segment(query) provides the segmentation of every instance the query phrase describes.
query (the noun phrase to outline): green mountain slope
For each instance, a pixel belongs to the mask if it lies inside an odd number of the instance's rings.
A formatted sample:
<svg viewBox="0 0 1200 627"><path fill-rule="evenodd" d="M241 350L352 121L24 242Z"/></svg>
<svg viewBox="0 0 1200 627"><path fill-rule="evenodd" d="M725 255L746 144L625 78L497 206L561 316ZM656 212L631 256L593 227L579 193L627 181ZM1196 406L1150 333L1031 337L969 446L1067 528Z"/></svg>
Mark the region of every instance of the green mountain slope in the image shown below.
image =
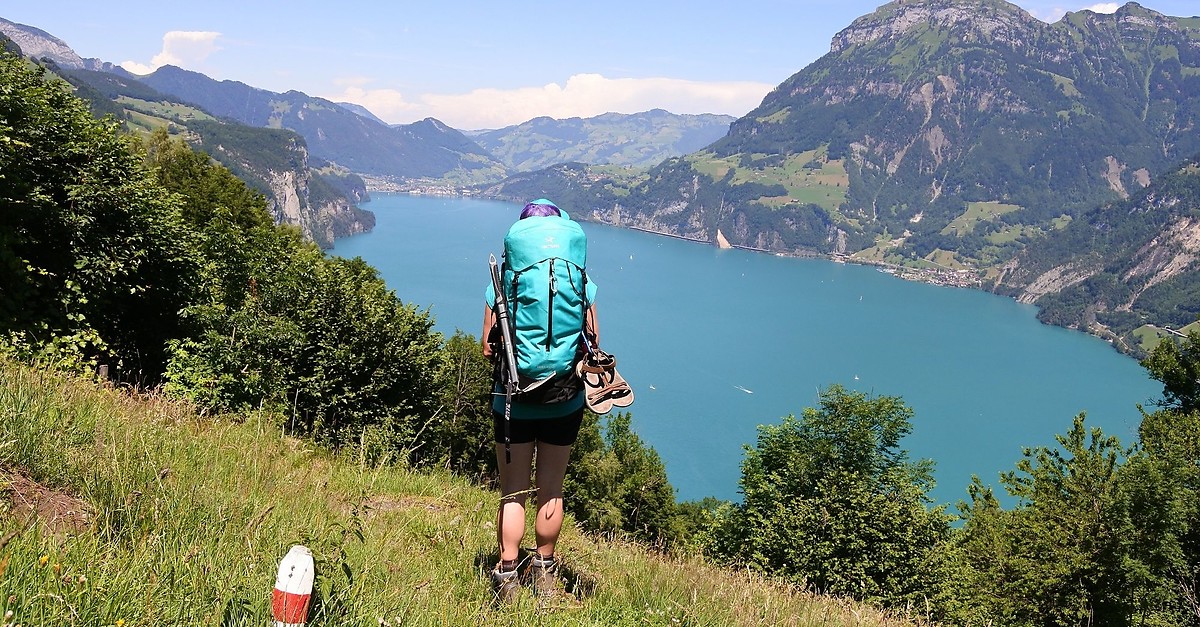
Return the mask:
<svg viewBox="0 0 1200 627"><path fill-rule="evenodd" d="M460 132L432 119L394 128L363 116L338 104L295 91L278 94L233 81L217 81L202 74L170 66L165 66L139 80L156 89L196 105L221 117L228 117L251 126L291 129L303 136L314 156L343 166L359 174L399 178L439 178L463 182L482 182L501 179L507 170L485 151Z"/></svg>
<svg viewBox="0 0 1200 627"><path fill-rule="evenodd" d="M110 114L125 121L130 128L146 132L165 126L170 132L186 134L190 142L200 147L269 199L276 222L296 225L306 237L324 247L329 247L336 238L370 230L374 225L374 215L355 204L366 199L365 185L361 179L332 167L317 171L310 167L308 150L303 138L289 130L250 127L228 119L219 119L206 111L162 93L134 78L111 72L55 67L56 71L75 87L78 96L88 99L96 115Z"/></svg>
<svg viewBox="0 0 1200 627"><path fill-rule="evenodd" d="M374 214L355 206L367 198L364 181L344 170L317 163L318 169L310 168L308 150L302 138L288 131L250 128L228 119L219 120L206 111L155 90L121 68L97 59L82 59L66 43L40 29L0 19L0 34L7 50L17 55L31 57L72 86L76 95L87 101L95 117L109 116L122 121L128 130L147 134L161 127L199 146L266 197L276 221L297 226L305 237L327 248L335 238L368 230L374 226Z"/></svg>
<svg viewBox="0 0 1200 627"><path fill-rule="evenodd" d="M1041 306L1039 317L1046 322L1089 330L1110 338L1126 351L1141 352L1133 331L1145 324L1178 329L1196 321L1200 313L1200 155L1160 177L1151 186L1128 200L1112 203L1084 213L1062 229L1036 241L1004 267L996 289Z"/></svg>
<svg viewBox="0 0 1200 627"><path fill-rule="evenodd" d="M486 193L507 197L532 190L566 190L592 210L584 218L715 242L719 234L731 244L787 254L836 254L867 262L926 268L967 285L988 286L1004 274L1002 290L1020 292L1031 278L1001 269L1025 248L1047 238L1094 208L1140 195L1160 176L1200 151L1200 19L1168 17L1131 2L1111 15L1082 11L1047 25L1005 0L931 0L927 2L896 1L856 20L833 38L829 53L780 84L756 109L733 123L728 134L708 147L653 167L645 178L626 184L596 172L551 167L487 189ZM1090 249L1070 250L1086 257Z"/></svg>
<svg viewBox="0 0 1200 627"><path fill-rule="evenodd" d="M588 118L556 119L541 117L514 126L471 134L472 138L511 169L522 171L538 170L558 163L576 162L644 167L653 166L668 158L696 151L725 135L734 117L712 114L696 115L678 115L657 109L631 115L610 113Z"/></svg>
<svg viewBox="0 0 1200 627"><path fill-rule="evenodd" d="M1200 112L1200 45L1194 20L1166 17L1132 3L1110 16L1085 11L1046 25L1004 0L938 0L930 2L892 2L834 36L831 52L778 86L755 110L732 124L729 134L710 147L658 168L649 184L620 199L623 219L632 215L667 232L713 239L718 228L734 243L781 251L858 252L886 240L898 257L923 258L937 249L952 250L964 264L983 268L1009 258L1029 238L1052 227L1056 220L1138 191L1160 172L1200 149L1200 136L1193 132ZM599 206L595 217L605 220L610 206Z"/></svg>

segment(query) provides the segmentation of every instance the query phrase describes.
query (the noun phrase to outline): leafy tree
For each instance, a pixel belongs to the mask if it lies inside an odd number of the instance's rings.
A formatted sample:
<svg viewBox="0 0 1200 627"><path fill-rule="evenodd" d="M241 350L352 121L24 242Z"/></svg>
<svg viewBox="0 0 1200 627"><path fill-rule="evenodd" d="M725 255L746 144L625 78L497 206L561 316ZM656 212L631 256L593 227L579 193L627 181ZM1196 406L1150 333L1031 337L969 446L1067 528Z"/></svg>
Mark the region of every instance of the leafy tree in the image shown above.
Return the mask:
<svg viewBox="0 0 1200 627"><path fill-rule="evenodd" d="M1164 384L1162 405L1185 414L1200 410L1200 332L1192 331L1182 343L1167 341L1160 342L1151 355L1142 361L1142 365L1147 369L1152 377Z"/></svg>
<svg viewBox="0 0 1200 627"><path fill-rule="evenodd" d="M360 259L321 258L309 271L301 267L296 284L284 286L284 291L296 293L292 305L306 341L289 365L296 378L290 390L298 430L336 448L349 444L374 442L380 455L412 451L417 435L433 421L437 402L437 372L442 368L441 335L432 330L433 320L428 313L401 302L379 277L377 271ZM319 256L315 245L308 250Z"/></svg>
<svg viewBox="0 0 1200 627"><path fill-rule="evenodd" d="M955 561L963 567L956 580L960 606L949 614L967 624L1040 625L1126 625L1153 614L1157 585L1142 556L1147 550L1140 528L1132 522L1122 463L1127 453L1116 437L1105 436L1099 428L1085 429L1084 414L1079 414L1068 434L1057 436L1059 448L1041 447L1026 450L1015 471L1003 474L1001 480L1006 490L1020 501L1014 510L1003 511L990 490L976 480L970 490L972 503L961 505L966 521L955 547Z"/></svg>
<svg viewBox="0 0 1200 627"><path fill-rule="evenodd" d="M460 331L446 341L444 348L444 365L439 377L439 406L436 420L432 423L429 433L417 455L422 464L443 466L459 474L480 477L494 477L496 472L496 463L491 405L492 365L482 354L478 340Z"/></svg>
<svg viewBox="0 0 1200 627"><path fill-rule="evenodd" d="M222 212L228 212L228 219L240 228L249 229L272 226L273 220L268 211L265 197L255 191L226 168L217 164L208 155L193 149L181 139L172 139L164 128L158 128L144 142L145 159L162 185L183 198L182 214L190 227L203 229Z"/></svg>
<svg viewBox="0 0 1200 627"><path fill-rule="evenodd" d="M911 462L898 442L911 431L911 410L897 397L871 397L834 385L820 392L820 407L806 409L799 420L789 415L780 425L760 425L757 447L749 448L742 466L742 503L728 510L714 548L717 555L828 593L847 595L893 607L921 604L934 589L937 574L936 551L949 535L949 519L940 508L928 509L928 491L932 488L931 461Z"/></svg>
<svg viewBox="0 0 1200 627"><path fill-rule="evenodd" d="M1151 414L1144 414L1139 431L1141 442L1140 450L1129 461L1123 472L1126 505L1131 523L1133 554L1127 562L1127 570L1140 574L1146 581L1146 590L1141 601L1143 615L1151 615L1155 621L1146 620L1147 624L1200 626L1200 412L1181 413L1175 410L1165 409Z"/></svg>
<svg viewBox="0 0 1200 627"><path fill-rule="evenodd" d="M644 444L631 428L632 415L628 413L611 414L602 430L599 417L590 412L585 412L584 424L573 450L564 487L568 509L587 530L607 533L624 532L642 541L667 545L681 538L674 532L675 496L660 458L654 449Z"/></svg>
<svg viewBox="0 0 1200 627"><path fill-rule="evenodd" d="M406 461L418 445L417 438L432 422L437 403L437 373L442 367L441 336L433 331L430 315L400 302L366 262L325 257L318 248L281 229L275 237L258 240L272 244L258 260L248 297L235 310L220 304L199 305L190 311L205 332L194 338L175 343L168 391L188 396L216 412L265 407L283 412L288 428L337 449L350 446L375 462L389 459Z"/></svg>
<svg viewBox="0 0 1200 627"><path fill-rule="evenodd" d="M428 435L438 402L438 373L442 367L441 336L433 332L429 315L399 301L370 266L360 259L346 260L326 257L315 245L303 241L297 231L272 224L263 197L210 158L159 131L147 141L147 159L162 185L176 195L204 262L202 269L204 293L183 310L189 334L172 342L167 391L190 398L207 410L219 412L266 408L283 414L288 428L335 448L350 447L377 462L386 458L416 461L420 434Z"/></svg>
<svg viewBox="0 0 1200 627"><path fill-rule="evenodd" d="M164 343L179 333L177 311L190 300L197 281L197 261L175 199L164 193L142 165L140 157L112 121L95 121L84 103L69 93L63 84L7 52L0 55L0 284L0 337L22 354L97 361L123 368L126 373L152 383L164 368Z"/></svg>

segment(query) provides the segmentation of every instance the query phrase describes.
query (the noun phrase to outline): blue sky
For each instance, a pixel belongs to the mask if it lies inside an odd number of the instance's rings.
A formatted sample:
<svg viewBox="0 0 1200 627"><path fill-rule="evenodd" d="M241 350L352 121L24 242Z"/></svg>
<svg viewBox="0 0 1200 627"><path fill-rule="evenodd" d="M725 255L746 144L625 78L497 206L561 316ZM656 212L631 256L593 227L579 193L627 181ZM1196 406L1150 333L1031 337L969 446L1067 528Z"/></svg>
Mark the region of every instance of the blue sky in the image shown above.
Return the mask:
<svg viewBox="0 0 1200 627"><path fill-rule="evenodd" d="M663 108L678 113L722 113L740 117L756 106L769 90L828 51L831 38L856 18L874 11L883 0L743 0L735 3L662 0L588 2L492 1L405 2L229 0L184 3L167 0L25 0L0 8L0 17L42 29L61 39L83 57L97 57L143 73L167 63L276 92L296 90L318 97L361 104L389 123L406 123L432 116L459 129L499 128L543 115L560 118ZM1054 22L1069 10L1115 11L1119 4L1089 0L1016 0L1017 4L1041 20ZM1200 12L1197 0L1142 0L1141 5L1168 15L1191 16Z"/></svg>

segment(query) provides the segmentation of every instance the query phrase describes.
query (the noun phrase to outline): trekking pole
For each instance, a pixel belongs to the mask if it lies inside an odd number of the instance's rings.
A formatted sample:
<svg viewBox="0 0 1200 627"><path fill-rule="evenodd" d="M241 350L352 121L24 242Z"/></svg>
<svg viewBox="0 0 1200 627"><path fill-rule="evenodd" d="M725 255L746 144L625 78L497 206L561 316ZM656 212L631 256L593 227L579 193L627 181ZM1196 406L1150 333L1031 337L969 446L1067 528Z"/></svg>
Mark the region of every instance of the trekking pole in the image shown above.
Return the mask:
<svg viewBox="0 0 1200 627"><path fill-rule="evenodd" d="M501 329L501 333L503 346L501 356L503 362L501 375L505 396L505 463L511 463L511 446L510 427L512 398L518 383L518 376L513 341L513 334L510 323L507 300L502 283L500 268L494 255L489 254L489 265L495 296L495 306L498 323Z"/></svg>

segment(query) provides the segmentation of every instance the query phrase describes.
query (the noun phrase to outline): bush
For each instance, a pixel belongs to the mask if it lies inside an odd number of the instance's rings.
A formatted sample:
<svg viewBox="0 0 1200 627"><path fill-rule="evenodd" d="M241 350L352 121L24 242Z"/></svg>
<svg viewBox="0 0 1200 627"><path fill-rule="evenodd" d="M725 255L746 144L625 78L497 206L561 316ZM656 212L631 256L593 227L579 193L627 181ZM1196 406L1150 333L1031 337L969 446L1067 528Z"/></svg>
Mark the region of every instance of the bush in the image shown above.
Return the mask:
<svg viewBox="0 0 1200 627"><path fill-rule="evenodd" d="M870 398L835 385L820 392L820 407L806 409L799 420L789 415L781 424L760 426L757 447L748 449L742 468L743 502L725 510L720 528L714 531L712 549L715 555L823 592L845 595L895 608L922 603L935 591L938 580L937 551L949 536L949 519L939 507L930 511L928 492L932 486L930 461L910 462L905 451L898 449L900 439L910 432L912 411L897 397Z"/></svg>

